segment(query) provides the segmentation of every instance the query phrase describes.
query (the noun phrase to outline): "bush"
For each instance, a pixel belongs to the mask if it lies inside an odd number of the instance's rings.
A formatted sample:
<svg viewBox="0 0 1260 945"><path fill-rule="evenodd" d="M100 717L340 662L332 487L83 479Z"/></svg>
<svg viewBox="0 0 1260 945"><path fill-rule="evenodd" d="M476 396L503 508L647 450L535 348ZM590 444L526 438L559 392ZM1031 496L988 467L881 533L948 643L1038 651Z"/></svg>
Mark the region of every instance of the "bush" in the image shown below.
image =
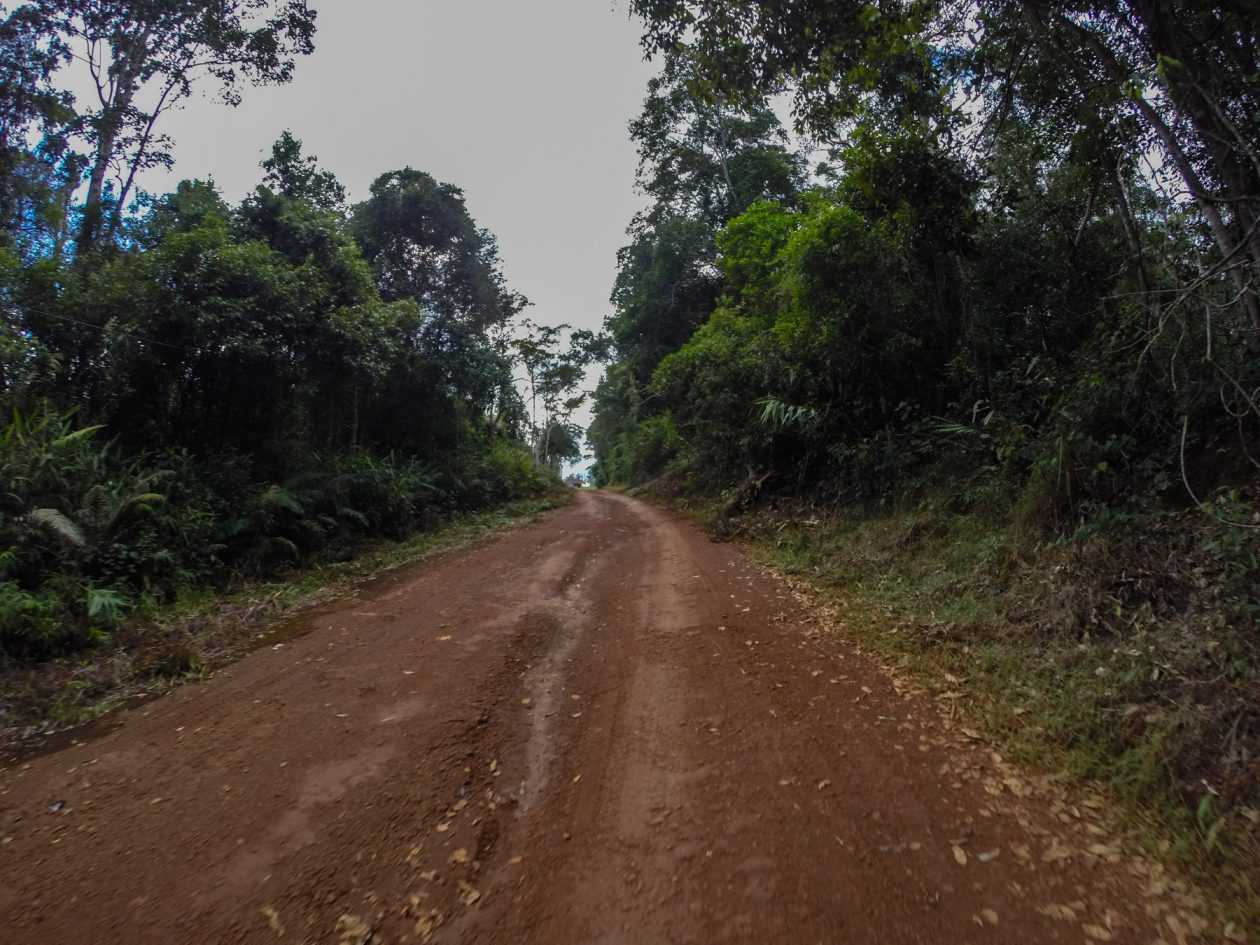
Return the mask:
<svg viewBox="0 0 1260 945"><path fill-rule="evenodd" d="M15 414L0 436L0 652L19 657L38 656L99 641L140 603L169 601L185 590L228 582L236 576L274 575L296 566L348 559L368 540L403 538L462 508L480 508L544 492L556 479L519 444L474 438L452 468L442 472L415 458L359 452L308 456L295 465L302 470L277 480L259 478L256 459L225 452L212 465L184 450L123 456L96 426L77 427L73 413L60 413L45 405L26 416Z"/></svg>

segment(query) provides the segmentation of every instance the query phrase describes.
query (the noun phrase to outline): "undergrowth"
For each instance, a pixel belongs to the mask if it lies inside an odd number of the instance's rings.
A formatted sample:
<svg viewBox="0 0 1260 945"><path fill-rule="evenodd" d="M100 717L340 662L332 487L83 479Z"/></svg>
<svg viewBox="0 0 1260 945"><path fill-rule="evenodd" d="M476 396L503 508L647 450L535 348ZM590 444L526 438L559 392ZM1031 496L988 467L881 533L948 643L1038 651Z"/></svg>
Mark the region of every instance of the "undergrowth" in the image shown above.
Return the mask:
<svg viewBox="0 0 1260 945"><path fill-rule="evenodd" d="M50 734L83 725L124 704L204 676L278 634L303 631L302 615L311 608L353 594L366 582L403 565L458 548L498 532L534 520L538 515L572 501L569 490L554 490L541 497L513 502L490 511L460 515L438 527L396 542L379 542L351 560L293 572L278 580L244 582L227 593L204 589L187 592L173 603L153 610L148 616L124 619L94 646L58 658L41 661L0 661L0 760L16 757L38 746Z"/></svg>
<svg viewBox="0 0 1260 945"><path fill-rule="evenodd" d="M437 465L395 453L354 452L286 455L283 467L268 467L256 457L224 451L208 457L177 449L128 454L97 425L80 426L73 411L62 414L46 404L26 414L16 412L0 429L0 667L11 661L36 663L106 646L129 617L148 617L180 597L208 589L221 591L240 581L276 578L296 570L350 560L377 541L401 539L456 516L543 494L560 484L555 473L537 463L522 444L469 433L462 451Z"/></svg>
<svg viewBox="0 0 1260 945"><path fill-rule="evenodd" d="M1260 926L1260 774L1260 638L1257 625L1257 533L1225 522L1251 522L1255 511L1245 497L1229 492L1218 497L1210 512L1141 510L1081 517L1081 526L1060 537L1029 532L1014 497L994 494L960 508L956 495L921 500L893 513L875 515L780 503L734 517L711 516L710 526L725 536L749 540L760 559L809 583L841 608L845 632L873 651L956 691L990 737L1015 758L1106 786L1134 836L1152 850L1182 863L1222 899L1233 918L1254 929Z"/></svg>

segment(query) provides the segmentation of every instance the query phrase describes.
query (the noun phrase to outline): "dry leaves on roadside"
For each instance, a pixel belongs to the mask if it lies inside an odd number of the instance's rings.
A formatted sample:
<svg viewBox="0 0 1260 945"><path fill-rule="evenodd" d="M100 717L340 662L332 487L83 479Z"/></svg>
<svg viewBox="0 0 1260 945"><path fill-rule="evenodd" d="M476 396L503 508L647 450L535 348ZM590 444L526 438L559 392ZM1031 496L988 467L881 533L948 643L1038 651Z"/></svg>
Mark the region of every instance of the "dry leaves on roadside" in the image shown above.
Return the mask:
<svg viewBox="0 0 1260 945"><path fill-rule="evenodd" d="M373 937L374 930L370 924L361 917L349 913L339 916L336 925L339 945L364 945Z"/></svg>
<svg viewBox="0 0 1260 945"><path fill-rule="evenodd" d="M471 906L481 899L481 892L466 881L461 879L457 882L461 892L460 899L463 904L467 906Z"/></svg>
<svg viewBox="0 0 1260 945"><path fill-rule="evenodd" d="M414 928L414 934L424 943L429 943L438 929L442 926L445 917L441 910L433 908L417 919Z"/></svg>
<svg viewBox="0 0 1260 945"><path fill-rule="evenodd" d="M1051 863L1069 859L1074 854L1056 838L1051 840L1051 845L1042 853L1041 858L1042 862Z"/></svg>
<svg viewBox="0 0 1260 945"><path fill-rule="evenodd" d="M1047 906L1039 907L1037 911L1046 916L1060 921L1077 922L1077 917L1076 912L1068 906L1053 904Z"/></svg>
<svg viewBox="0 0 1260 945"><path fill-rule="evenodd" d="M271 905L267 905L262 908L261 912L267 919L269 925L279 938L285 936L285 928L282 922L279 914L275 907Z"/></svg>

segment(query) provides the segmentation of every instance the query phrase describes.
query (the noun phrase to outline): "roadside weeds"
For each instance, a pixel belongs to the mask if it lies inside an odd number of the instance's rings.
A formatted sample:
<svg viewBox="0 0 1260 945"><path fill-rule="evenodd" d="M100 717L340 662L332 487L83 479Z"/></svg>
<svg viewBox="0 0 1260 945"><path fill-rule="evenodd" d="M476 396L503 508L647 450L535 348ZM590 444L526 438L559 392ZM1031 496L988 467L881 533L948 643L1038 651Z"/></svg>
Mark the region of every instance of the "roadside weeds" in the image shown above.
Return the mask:
<svg viewBox="0 0 1260 945"><path fill-rule="evenodd" d="M1245 704L1246 684L1225 682L1214 691L1211 667L1228 654L1247 654L1248 643L1220 624L1200 599L1191 599L1182 620L1176 607L1130 609L1148 590L1134 581L1113 595L1105 569L1090 568L1114 549L1063 552L1053 548L1026 561L1013 560L1011 528L996 517L944 512L926 504L900 513L860 516L808 507L766 507L731 518L714 502L684 508L720 539L739 541L792 585L828 628L876 659L902 684L926 690L957 731L1039 774L1036 783L1057 818L1086 816L1092 829L1106 832L1097 847L1125 856L1125 863L1147 886L1151 909L1166 901L1172 920L1165 923L1170 944L1185 935L1208 934L1237 943L1260 933L1260 897L1251 884L1260 862L1246 782L1229 794L1211 767L1191 768L1226 733L1208 723ZM1230 740L1246 760L1249 745L1236 723ZM1116 569L1130 576L1137 571L1138 551ZM1086 600L1086 618L1076 624L1067 612Z"/></svg>
<svg viewBox="0 0 1260 945"><path fill-rule="evenodd" d="M250 582L224 593L205 593L179 601L150 618L128 621L105 642L90 650L35 665L10 664L0 667L0 764L55 749L87 735L115 709L136 704L187 682L206 678L256 648L300 635L309 629L308 617L320 607L356 595L370 583L390 576L400 568L464 548L526 524L572 500L572 494L567 490L464 517L401 542L382 544L347 562L301 571L277 581Z"/></svg>

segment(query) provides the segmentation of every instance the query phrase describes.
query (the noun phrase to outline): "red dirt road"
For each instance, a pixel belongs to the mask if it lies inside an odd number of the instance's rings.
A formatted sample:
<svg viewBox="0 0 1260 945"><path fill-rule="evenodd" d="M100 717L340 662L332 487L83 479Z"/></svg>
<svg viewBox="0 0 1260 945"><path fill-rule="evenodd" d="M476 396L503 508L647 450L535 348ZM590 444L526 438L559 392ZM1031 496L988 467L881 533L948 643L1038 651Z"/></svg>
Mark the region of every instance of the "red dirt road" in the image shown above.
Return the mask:
<svg viewBox="0 0 1260 945"><path fill-rule="evenodd" d="M885 672L814 623L782 581L668 513L620 496L589 492L542 521L470 551L395 574L355 599L311 616L313 630L125 716L120 726L99 739L0 772L0 942L62 945L249 943L759 943L1176 942L1183 930L1159 872L1115 850L1085 797L1082 808L955 731L932 697Z"/></svg>

